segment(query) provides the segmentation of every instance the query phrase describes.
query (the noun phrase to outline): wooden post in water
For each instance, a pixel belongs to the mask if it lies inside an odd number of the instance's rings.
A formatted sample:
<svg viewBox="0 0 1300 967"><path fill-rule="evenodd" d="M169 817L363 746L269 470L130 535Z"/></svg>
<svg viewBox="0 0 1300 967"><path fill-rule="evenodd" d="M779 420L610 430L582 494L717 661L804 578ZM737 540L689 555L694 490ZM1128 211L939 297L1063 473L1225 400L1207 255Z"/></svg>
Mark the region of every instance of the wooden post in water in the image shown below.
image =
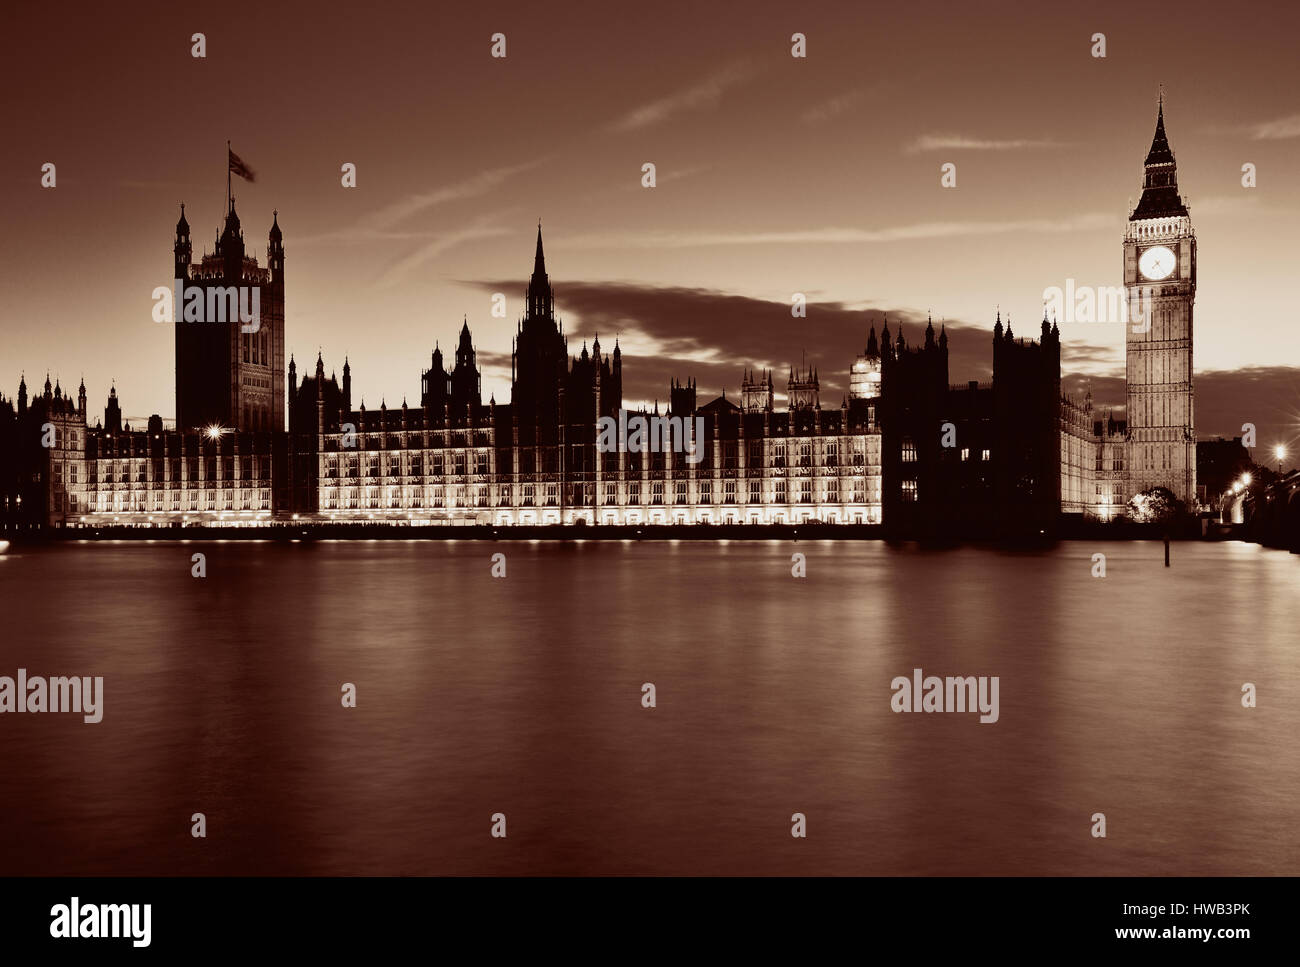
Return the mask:
<svg viewBox="0 0 1300 967"><path fill-rule="evenodd" d="M1166 535L1164 539L1164 567L1170 567L1170 538Z"/></svg>

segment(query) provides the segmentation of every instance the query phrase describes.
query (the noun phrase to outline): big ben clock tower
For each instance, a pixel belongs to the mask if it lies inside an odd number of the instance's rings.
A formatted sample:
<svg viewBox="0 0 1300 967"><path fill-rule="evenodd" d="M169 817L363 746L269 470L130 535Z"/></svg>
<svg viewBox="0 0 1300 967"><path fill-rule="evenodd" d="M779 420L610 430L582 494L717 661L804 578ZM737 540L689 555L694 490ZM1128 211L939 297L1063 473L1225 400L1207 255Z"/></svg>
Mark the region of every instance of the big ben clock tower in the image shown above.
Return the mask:
<svg viewBox="0 0 1300 967"><path fill-rule="evenodd" d="M1188 210L1178 191L1175 159L1165 134L1162 97L1154 136L1146 161L1142 197L1130 216L1124 239L1124 281L1131 311L1126 334L1127 424L1127 469L1130 494L1165 486L1192 510L1196 496L1193 396L1193 306L1196 284L1196 244Z"/></svg>

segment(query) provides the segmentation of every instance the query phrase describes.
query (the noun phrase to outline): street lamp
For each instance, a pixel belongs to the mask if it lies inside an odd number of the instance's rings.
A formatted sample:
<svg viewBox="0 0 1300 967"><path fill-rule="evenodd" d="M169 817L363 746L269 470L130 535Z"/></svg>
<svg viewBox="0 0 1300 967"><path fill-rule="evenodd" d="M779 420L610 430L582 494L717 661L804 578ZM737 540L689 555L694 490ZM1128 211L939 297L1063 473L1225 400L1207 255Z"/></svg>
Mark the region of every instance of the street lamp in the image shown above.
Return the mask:
<svg viewBox="0 0 1300 967"><path fill-rule="evenodd" d="M1275 448L1275 455L1279 464L1278 472L1280 476L1282 472L1282 462L1286 455L1286 450L1284 446L1279 444Z"/></svg>

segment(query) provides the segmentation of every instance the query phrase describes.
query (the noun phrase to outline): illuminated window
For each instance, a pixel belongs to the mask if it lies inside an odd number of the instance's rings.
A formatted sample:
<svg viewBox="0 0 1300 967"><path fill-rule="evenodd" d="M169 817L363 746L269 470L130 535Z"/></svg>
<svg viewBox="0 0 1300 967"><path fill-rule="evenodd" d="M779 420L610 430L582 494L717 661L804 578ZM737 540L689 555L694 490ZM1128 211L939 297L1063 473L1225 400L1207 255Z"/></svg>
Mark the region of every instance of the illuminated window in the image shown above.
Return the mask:
<svg viewBox="0 0 1300 967"><path fill-rule="evenodd" d="M918 498L917 481L913 480L904 480L902 483L902 498L904 502L916 502Z"/></svg>

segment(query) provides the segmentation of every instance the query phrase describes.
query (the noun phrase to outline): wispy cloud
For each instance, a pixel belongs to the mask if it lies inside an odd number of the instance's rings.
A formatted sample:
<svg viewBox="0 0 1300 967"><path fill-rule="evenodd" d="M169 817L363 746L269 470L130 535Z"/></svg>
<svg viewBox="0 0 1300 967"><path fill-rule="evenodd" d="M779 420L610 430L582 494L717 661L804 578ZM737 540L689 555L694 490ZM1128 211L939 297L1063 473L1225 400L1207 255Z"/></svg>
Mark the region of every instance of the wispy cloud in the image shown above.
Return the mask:
<svg viewBox="0 0 1300 967"><path fill-rule="evenodd" d="M845 92L818 103L807 110L802 116L803 123L813 125L825 123L849 111L863 102L879 94L882 87L878 86L859 88Z"/></svg>
<svg viewBox="0 0 1300 967"><path fill-rule="evenodd" d="M717 107L725 91L743 82L753 75L754 71L742 63L733 63L714 73L698 84L637 108L606 126L608 131L619 133L640 129L660 123L677 114L687 111L705 110Z"/></svg>
<svg viewBox="0 0 1300 967"><path fill-rule="evenodd" d="M1281 140L1300 137L1300 114L1294 114L1286 117L1256 124L1250 127L1250 137L1254 140Z"/></svg>
<svg viewBox="0 0 1300 967"><path fill-rule="evenodd" d="M977 222L929 222L875 229L828 227L791 231L751 232L679 232L639 233L622 235L596 234L575 237L556 243L565 248L596 248L619 247L642 248L671 248L787 244L856 244L938 239L1011 233L1058 233L1114 227L1117 223L1115 214L1087 213L1067 218Z"/></svg>
<svg viewBox="0 0 1300 967"><path fill-rule="evenodd" d="M145 180L125 179L118 182L119 186L124 188L135 189L176 188L184 188L189 186L184 182L165 180Z"/></svg>
<svg viewBox="0 0 1300 967"><path fill-rule="evenodd" d="M380 209L362 220L360 228L380 231L435 206L481 196L492 191L514 176L543 164L548 158L539 158L524 163L487 170L456 183L409 195Z"/></svg>
<svg viewBox="0 0 1300 967"><path fill-rule="evenodd" d="M523 163L486 170L461 181L408 195L363 217L353 224L323 233L294 237L295 246L341 242L346 244L369 243L380 241L423 239L431 240L427 248L432 249L455 235L427 229L396 229L395 226L423 212L438 206L483 196L497 189L511 178L546 162L553 156L546 156Z"/></svg>
<svg viewBox="0 0 1300 967"><path fill-rule="evenodd" d="M400 282L412 271L454 248L469 242L512 234L515 230L492 224L492 218L483 218L464 228L439 235L429 242L394 263L383 272L375 284L382 288L388 288Z"/></svg>
<svg viewBox="0 0 1300 967"><path fill-rule="evenodd" d="M1024 139L999 140L993 139L981 139L952 134L926 134L905 145L904 152L910 154L942 150L1005 151L1062 147L1065 143L1048 140Z"/></svg>

